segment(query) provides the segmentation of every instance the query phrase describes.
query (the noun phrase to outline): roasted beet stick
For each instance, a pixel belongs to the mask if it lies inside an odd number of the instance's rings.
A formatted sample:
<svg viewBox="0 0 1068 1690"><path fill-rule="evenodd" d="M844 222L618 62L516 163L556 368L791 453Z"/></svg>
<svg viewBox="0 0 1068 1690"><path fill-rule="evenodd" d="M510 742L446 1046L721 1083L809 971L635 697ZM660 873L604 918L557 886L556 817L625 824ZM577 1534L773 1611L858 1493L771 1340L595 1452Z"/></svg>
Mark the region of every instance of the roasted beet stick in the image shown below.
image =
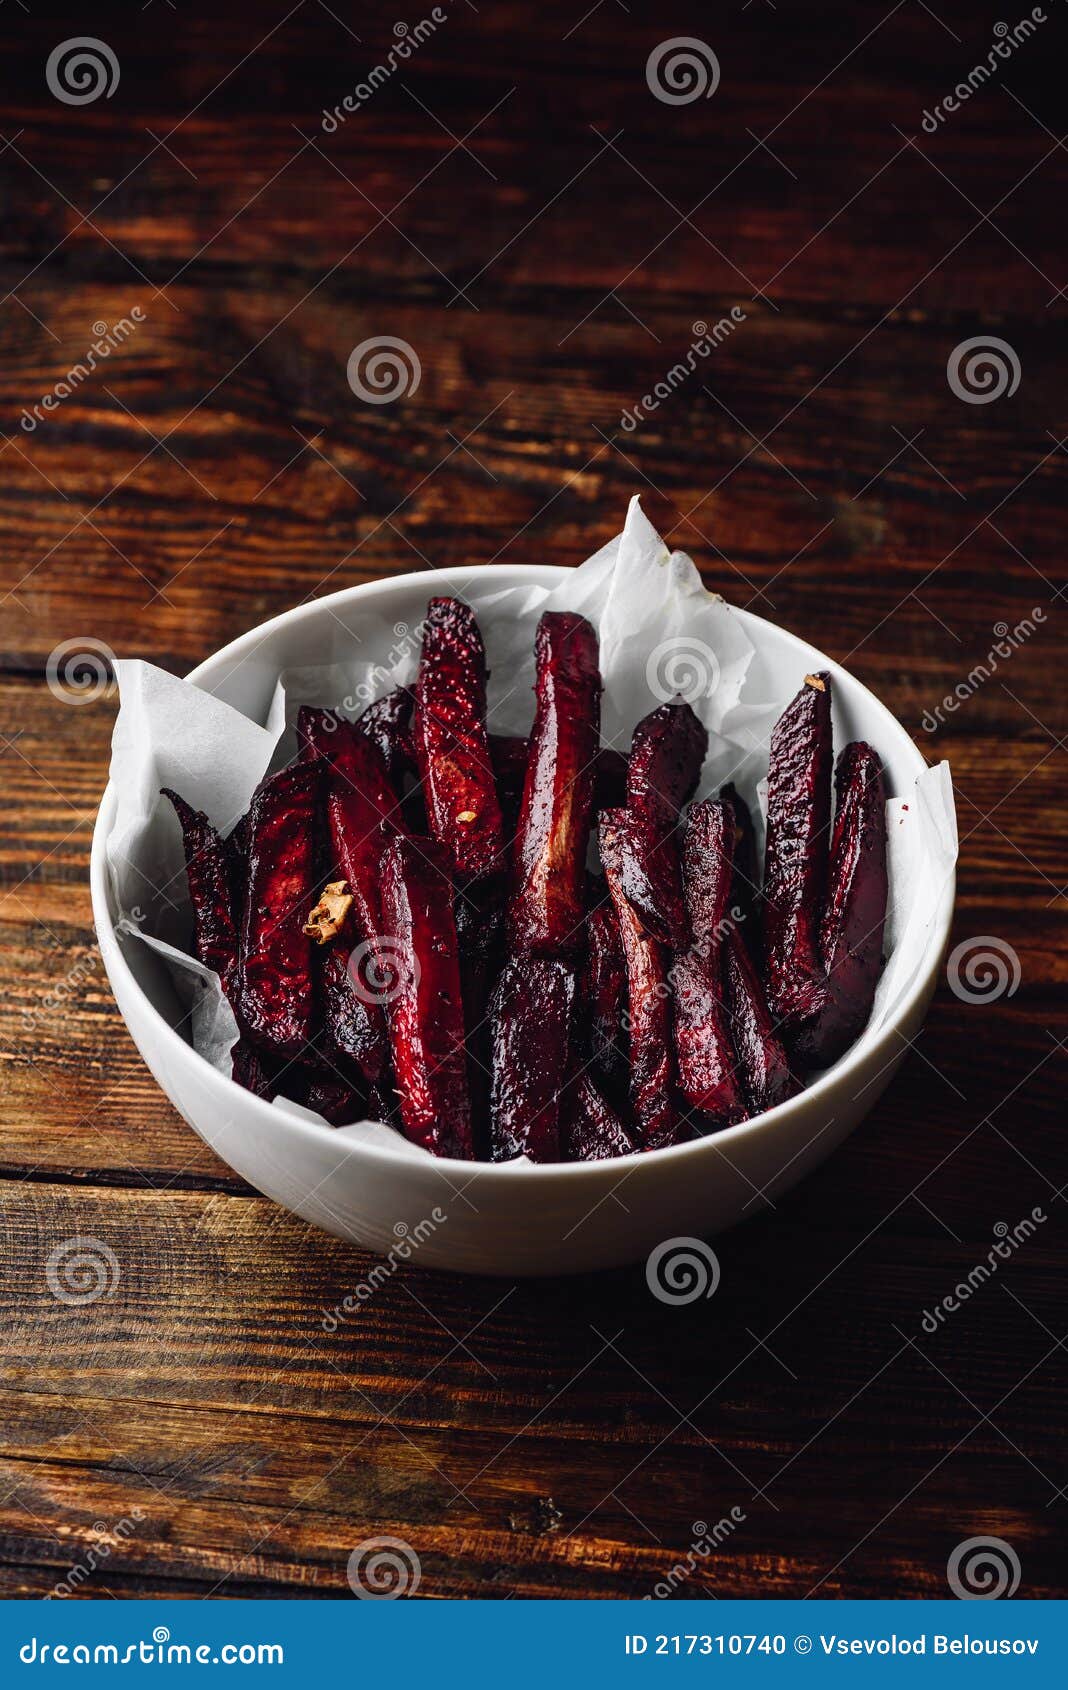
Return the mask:
<svg viewBox="0 0 1068 1690"><path fill-rule="evenodd" d="M601 812L599 834L601 859L618 919L627 973L628 998L626 1015L630 1060L630 1094L643 1149L659 1148L678 1142L678 1119L674 1101L675 1066L673 1050L671 992L669 973L670 954L663 944L649 936L625 894L625 866L632 843L627 836L637 820L631 812L616 809Z"/></svg>
<svg viewBox="0 0 1068 1690"><path fill-rule="evenodd" d="M237 958L238 938L233 912L233 890L230 874L230 859L227 846L203 812L196 811L172 789L162 787L161 792L174 806L182 831L190 898L193 909L195 953L199 961L218 973L224 994L230 995Z"/></svg>
<svg viewBox="0 0 1068 1690"><path fill-rule="evenodd" d="M587 1031L589 1052L595 1068L606 1078L615 1078L625 1069L627 1060L623 1035L623 1018L626 1002L626 968L615 907L610 902L591 909L587 919L587 955L582 975L583 1020Z"/></svg>
<svg viewBox="0 0 1068 1690"><path fill-rule="evenodd" d="M739 1071L751 1114L756 1115L784 1101L799 1089L784 1048L775 1028L760 975L738 928L733 926L727 935L724 954L724 978L731 1030Z"/></svg>
<svg viewBox="0 0 1068 1690"><path fill-rule="evenodd" d="M572 1023L575 997L575 976L569 966L552 958L526 957L507 961L493 993L490 1006L493 1073L490 1104L492 1160L505 1162L523 1154L538 1163L561 1160L561 1122L564 1115L571 1062Z"/></svg>
<svg viewBox="0 0 1068 1690"><path fill-rule="evenodd" d="M667 827L674 827L682 808L694 795L708 748L708 733L689 704L680 697L659 707L640 721L634 731L627 773L627 807L660 818Z"/></svg>
<svg viewBox="0 0 1068 1690"><path fill-rule="evenodd" d="M231 1075L234 1081L244 1089L268 1101L273 1099L279 1088L275 1067L244 1038L240 1038L231 1050Z"/></svg>
<svg viewBox="0 0 1068 1690"><path fill-rule="evenodd" d="M723 976L731 1030L741 1081L751 1114L756 1115L779 1104L799 1089L772 1017L757 960L760 953L754 934L756 916L746 905L755 872L755 842L750 811L732 786L725 787L721 796L735 818L734 860L729 925L723 949Z"/></svg>
<svg viewBox="0 0 1068 1690"><path fill-rule="evenodd" d="M490 755L486 724L486 669L484 645L473 610L457 599L436 597L430 601L424 631L412 732L431 832L447 852L454 875L464 883L503 871L505 866L503 825Z"/></svg>
<svg viewBox="0 0 1068 1690"><path fill-rule="evenodd" d="M683 949L688 939L689 928L682 888L681 867L675 828L666 829L660 821L641 811L627 809L628 823L618 834L620 884L627 899L641 921L645 931L674 949Z"/></svg>
<svg viewBox="0 0 1068 1690"><path fill-rule="evenodd" d="M332 709L303 705L298 710L296 733L300 761L313 761L320 758L330 758L338 742L337 736L352 732L352 724Z"/></svg>
<svg viewBox="0 0 1068 1690"><path fill-rule="evenodd" d="M536 634L536 708L515 847L514 880L507 924L513 951L571 958L581 950L583 939L585 870L598 749L601 689L597 637L589 622L573 612L543 614Z"/></svg>
<svg viewBox="0 0 1068 1690"><path fill-rule="evenodd" d="M473 1152L467 1082L463 1008L458 952L447 859L432 842L398 836L388 845L382 860L381 888L382 930L378 964L390 963L395 975L382 994L387 1001L392 1058L405 1136L438 1155L470 1160Z"/></svg>
<svg viewBox="0 0 1068 1690"><path fill-rule="evenodd" d="M590 1161L610 1159L630 1153L636 1148L622 1122L588 1075L582 1074L569 1088L567 1119L564 1127L563 1138L564 1159L568 1161Z"/></svg>
<svg viewBox="0 0 1068 1690"><path fill-rule="evenodd" d="M761 937L759 931L759 872L755 831L750 808L731 782L721 789L720 797L733 811L736 827L733 877L730 898L730 915L739 927L755 960L761 956Z"/></svg>
<svg viewBox="0 0 1068 1690"><path fill-rule="evenodd" d="M371 740L353 731L339 747L327 770L327 817L331 855L338 875L346 881L353 900L356 929L361 938L372 938L377 928L379 903L379 865L384 846L395 833L405 831L398 800L380 755Z"/></svg>
<svg viewBox="0 0 1068 1690"><path fill-rule="evenodd" d="M476 1160L483 1160L489 1157L489 1099L492 1064L490 1027L488 1013L489 998L499 970L503 919L503 885L495 876L471 883L456 893L454 902L468 1058L468 1082Z"/></svg>
<svg viewBox="0 0 1068 1690"><path fill-rule="evenodd" d="M520 799L524 782L530 742L525 737L489 734L489 747L492 765L501 799Z"/></svg>
<svg viewBox="0 0 1068 1690"><path fill-rule="evenodd" d="M248 880L247 867L249 836L249 814L247 811L235 824L224 842L226 854L227 871L231 888L231 900L235 929L239 929Z"/></svg>
<svg viewBox="0 0 1068 1690"><path fill-rule="evenodd" d="M504 821L506 839L514 838L521 803L529 751L529 741L525 738L490 734L490 749ZM627 758L611 748L602 748L597 756L594 787L593 810L623 805L626 801Z"/></svg>
<svg viewBox="0 0 1068 1690"><path fill-rule="evenodd" d="M327 1032L337 1053L355 1064L369 1086L389 1085L389 1042L385 1013L380 1000L383 984L375 978L376 963L366 948L340 943L331 946L322 959L322 984Z"/></svg>
<svg viewBox="0 0 1068 1690"><path fill-rule="evenodd" d="M691 806L685 823L684 872L687 905L693 936L688 948L676 956L673 971L675 1009L674 1030L680 1089L690 1108L698 1112L709 1125L730 1125L745 1118L747 1111L733 1042L725 992L723 961L725 943L732 927L728 904L733 875L736 823L733 810L723 802L707 800Z"/></svg>
<svg viewBox="0 0 1068 1690"><path fill-rule="evenodd" d="M804 685L778 721L772 735L769 766L765 869L762 901L768 999L788 1050L802 1045L805 1028L822 1009L824 973L819 948L819 929L826 891L832 743L830 675L823 673L806 677Z"/></svg>
<svg viewBox="0 0 1068 1690"><path fill-rule="evenodd" d="M854 741L841 752L836 769L836 804L826 905L820 931L821 956L826 974L824 1003L818 1016L803 1026L797 1047L799 1059L814 1066L826 1066L838 1059L861 1032L870 1015L882 961L882 944L887 898L885 791L880 759L868 744Z"/></svg>
<svg viewBox="0 0 1068 1690"><path fill-rule="evenodd" d="M634 847L627 869L628 897L649 932L678 951L685 947L688 931L682 889L677 825L680 811L695 790L707 750L708 734L688 703L682 700L660 706L641 721L634 732L627 774L627 806L639 820L628 832Z"/></svg>
<svg viewBox="0 0 1068 1690"><path fill-rule="evenodd" d="M241 933L237 1016L251 1040L258 1048L292 1059L301 1056L315 1032L315 982L312 941L302 929L315 896L317 872L315 845L322 765L317 761L297 762L261 782L253 798L249 816L248 888Z"/></svg>
<svg viewBox="0 0 1068 1690"><path fill-rule="evenodd" d="M306 1107L322 1115L330 1125L341 1126L359 1122L365 1115L364 1103L359 1093L341 1077L315 1075L309 1081L303 1100Z"/></svg>
<svg viewBox="0 0 1068 1690"><path fill-rule="evenodd" d="M374 740L352 729L339 744L327 772L327 820L330 856L353 901L344 941L348 990L335 961L324 964L324 989L327 1029L337 1047L355 1058L369 1086L386 1083L388 1039L379 977L389 964L380 957L381 919L380 861L387 841L404 828L396 795Z"/></svg>
<svg viewBox="0 0 1068 1690"><path fill-rule="evenodd" d="M330 760L358 734L372 742L391 781L398 781L402 775L413 770L415 761L410 729L414 700L412 688L398 687L365 709L354 722L332 709L305 705L298 710L296 733L300 760L311 760L320 757Z"/></svg>

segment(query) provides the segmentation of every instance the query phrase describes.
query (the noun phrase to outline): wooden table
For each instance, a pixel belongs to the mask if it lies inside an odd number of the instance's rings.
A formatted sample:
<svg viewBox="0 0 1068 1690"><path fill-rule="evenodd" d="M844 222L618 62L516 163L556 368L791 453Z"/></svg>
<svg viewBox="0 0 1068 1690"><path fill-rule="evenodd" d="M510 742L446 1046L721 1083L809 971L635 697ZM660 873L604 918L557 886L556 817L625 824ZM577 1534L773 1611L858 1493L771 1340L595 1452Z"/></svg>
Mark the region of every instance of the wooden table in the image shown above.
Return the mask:
<svg viewBox="0 0 1068 1690"><path fill-rule="evenodd" d="M1021 1565L1020 1596L1063 1594L1064 1454L1065 911L1064 472L1063 19L1054 14L942 122L932 113L997 39L970 8L920 4L682 7L651 19L612 0L450 5L359 109L322 122L397 45L393 11L284 0L264 8L149 8L94 20L122 70L110 96L68 105L47 90L48 54L86 26L81 14L16 13L2 67L3 721L3 1334L0 1586L4 1593L347 1596L347 1556L366 1537L396 1535L420 1557L423 1595L615 1597L647 1594L718 1520L732 1524L680 1595L944 1595L952 1549L977 1534L1005 1538ZM873 688L955 777L963 846L954 942L982 937L1020 970L1017 990L940 995L884 1102L823 1170L770 1212L719 1241L723 1286L711 1301L672 1311L650 1297L641 1268L577 1281L509 1284L406 1271L333 1332L322 1318L367 1271L368 1257L308 1228L246 1187L187 1130L148 1077L116 1012L93 945L86 862L115 708L112 689L83 706L61 679L64 642L143 656L179 672L271 613L334 588L410 570L501 559L576 564L614 533L635 490L652 518L729 598L809 637ZM713 96L671 105L650 91L646 62L668 32L705 39L722 73ZM118 1286L82 1308L54 1300L44 1264L71 1235L102 1239L122 1262ZM419 387L388 405L360 401L345 378L350 351L386 334L416 349ZM999 337L1012 392L975 404L946 378L953 350L976 335ZM933 1334L922 1320L1036 1206L1047 1219ZM633 430L620 420L733 305L745 319ZM984 679L992 644L1028 617L1033 626ZM84 377L66 375L108 331L119 341Z"/></svg>

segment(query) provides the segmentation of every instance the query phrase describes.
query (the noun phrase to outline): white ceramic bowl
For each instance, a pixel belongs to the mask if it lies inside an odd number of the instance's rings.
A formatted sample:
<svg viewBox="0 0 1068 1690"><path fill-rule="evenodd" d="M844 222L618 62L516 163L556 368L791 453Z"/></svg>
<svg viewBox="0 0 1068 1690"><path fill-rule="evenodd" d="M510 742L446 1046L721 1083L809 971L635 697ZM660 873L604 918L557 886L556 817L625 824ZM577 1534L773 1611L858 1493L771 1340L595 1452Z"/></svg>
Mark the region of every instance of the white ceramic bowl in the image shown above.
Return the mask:
<svg viewBox="0 0 1068 1690"><path fill-rule="evenodd" d="M178 1030L183 1014L165 969L148 947L118 936L103 847L116 807L110 785L102 801L92 845L91 888L98 940L117 1004L144 1060L173 1105L220 1157L259 1190L324 1230L386 1254L406 1227L411 1257L423 1266L508 1276L580 1272L642 1259L662 1240L712 1234L758 1212L820 1163L873 1107L921 1024L937 979L952 914L953 878L944 888L928 952L888 1024L864 1035L835 1067L795 1098L754 1120L677 1148L590 1164L523 1167L460 1163L416 1157L391 1143L369 1144L271 1105L240 1089L201 1058ZM470 568L407 575L359 586L295 608L234 641L196 668L188 679L259 721L264 719L279 670L319 661L337 642L339 625L355 628L368 608L392 622L418 624L430 593L446 593L472 580ZM804 673L827 668L835 680L836 743L861 737L875 744L884 762L889 795L904 793L926 765L905 730L870 692L813 647L754 615L737 611L756 650L746 687L787 704ZM480 588L556 584L565 571L551 566L498 566L479 571Z"/></svg>

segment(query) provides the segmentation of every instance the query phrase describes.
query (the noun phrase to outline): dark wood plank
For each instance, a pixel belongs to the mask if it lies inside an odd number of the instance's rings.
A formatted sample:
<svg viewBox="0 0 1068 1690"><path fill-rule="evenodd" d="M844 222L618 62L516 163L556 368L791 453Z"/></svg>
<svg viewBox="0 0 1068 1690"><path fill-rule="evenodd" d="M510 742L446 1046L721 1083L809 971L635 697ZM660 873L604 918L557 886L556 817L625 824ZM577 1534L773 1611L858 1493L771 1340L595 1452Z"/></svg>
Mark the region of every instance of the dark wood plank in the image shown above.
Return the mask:
<svg viewBox="0 0 1068 1690"><path fill-rule="evenodd" d="M123 1566L139 1574L159 1571L157 1541L200 1532L214 1547L197 1576L338 1582L357 1521L403 1536L425 1558L431 1594L477 1589L492 1561L521 1594L578 1593L574 1575L584 1567L594 1594L638 1594L663 1565L662 1543L678 1555L692 1538L692 1515L746 1513L715 1569L715 1591L742 1592L766 1557L780 1564L774 1588L797 1595L824 1572L805 1537L804 1496L860 1462L870 1479L866 1494L836 1508L820 1548L844 1557L866 1529L873 1501L890 1510L904 1491L902 1465L918 1480L933 1467L938 1480L894 1528L903 1557L917 1519L960 1506L960 1486L974 1467L987 1475L984 1510L1030 1543L1030 1579L1053 1578L1053 1532L1044 1505L1058 1456L1055 1403L1060 1384L1041 1322L1056 1321L1058 1250L1037 1236L983 1309L965 1311L933 1341L921 1331L921 1311L971 1267L980 1240L953 1242L928 1210L911 1200L908 1223L842 1268L854 1230L816 1231L811 1187L777 1215L723 1241L724 1274L734 1293L716 1315L672 1310L670 1328L636 1272L576 1282L514 1289L416 1273L382 1287L354 1322L323 1332L326 1300L371 1262L266 1208L229 1198L35 1190L8 1210L31 1285L4 1314L14 1334L4 1385L9 1481L18 1506L85 1531L141 1507L148 1519L121 1544ZM112 1295L89 1311L62 1307L33 1283L33 1266L67 1225L116 1244L121 1273ZM790 1301L804 1304L804 1319L776 1328L782 1294L766 1250L772 1236L797 1264ZM978 1336L988 1370L979 1402L945 1389L946 1376L973 1395L966 1363ZM831 1594L871 1594L878 1571L862 1562L831 1582ZM934 1594L942 1568L915 1568L906 1589ZM161 1307L166 1310L170 1353L151 1353ZM882 1418L892 1427L874 1461L869 1428ZM832 1363L837 1418L828 1426L826 1364ZM24 1375L17 1352L33 1331L33 1368ZM994 1430L979 1416L1011 1392ZM839 1342L843 1308L852 1319L847 1353ZM550 1329L540 1317L548 1293L556 1312ZM484 1324L457 1349L477 1309ZM872 1224L890 1207L884 1183ZM273 1547L257 1560L260 1531ZM1036 1371L1020 1388L1021 1361Z"/></svg>

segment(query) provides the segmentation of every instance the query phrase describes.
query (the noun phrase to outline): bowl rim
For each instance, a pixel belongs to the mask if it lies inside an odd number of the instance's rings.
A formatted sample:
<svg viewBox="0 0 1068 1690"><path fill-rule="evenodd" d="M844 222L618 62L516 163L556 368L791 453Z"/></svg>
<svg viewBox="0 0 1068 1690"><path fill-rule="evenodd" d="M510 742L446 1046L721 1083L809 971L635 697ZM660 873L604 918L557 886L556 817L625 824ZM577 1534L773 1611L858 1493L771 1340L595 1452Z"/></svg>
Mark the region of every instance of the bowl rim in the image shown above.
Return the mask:
<svg viewBox="0 0 1068 1690"><path fill-rule="evenodd" d="M521 1159L504 1163L477 1162L441 1157L413 1161L412 1146L398 1136L397 1146L381 1139L346 1138L346 1151L406 1169L437 1170L444 1178L454 1169L480 1181L535 1179L595 1183L610 1169L624 1171L713 1155L746 1138L771 1131L829 1095L872 1057L887 1057L892 1041L930 991L940 969L954 914L956 875L954 864L943 886L926 959L884 1027L873 1035L864 1031L840 1060L790 1099L748 1120L682 1144L652 1151L638 1150L610 1160L532 1164ZM114 819L117 796L110 777L96 815L90 857L90 886L95 932L110 984L136 996L154 1031L177 1062L199 1065L198 1078L217 1094L220 1107L232 1114L236 1089L249 1118L321 1147L347 1131L308 1119L242 1089L208 1062L169 1022L139 984L118 943L110 907L105 842ZM200 686L206 673L231 660L229 672L282 625L295 625L341 605L434 581L445 591L484 575L503 585L552 585L571 572L571 566L548 564L451 565L440 569L414 571L356 584L291 607L240 635L205 658L183 677ZM929 764L909 734L880 698L841 665L820 652L820 666L862 693L901 743L917 777ZM817 649L790 631L750 611L729 605L734 615L757 629L767 627L802 653ZM132 1034L125 1012L119 1013Z"/></svg>

